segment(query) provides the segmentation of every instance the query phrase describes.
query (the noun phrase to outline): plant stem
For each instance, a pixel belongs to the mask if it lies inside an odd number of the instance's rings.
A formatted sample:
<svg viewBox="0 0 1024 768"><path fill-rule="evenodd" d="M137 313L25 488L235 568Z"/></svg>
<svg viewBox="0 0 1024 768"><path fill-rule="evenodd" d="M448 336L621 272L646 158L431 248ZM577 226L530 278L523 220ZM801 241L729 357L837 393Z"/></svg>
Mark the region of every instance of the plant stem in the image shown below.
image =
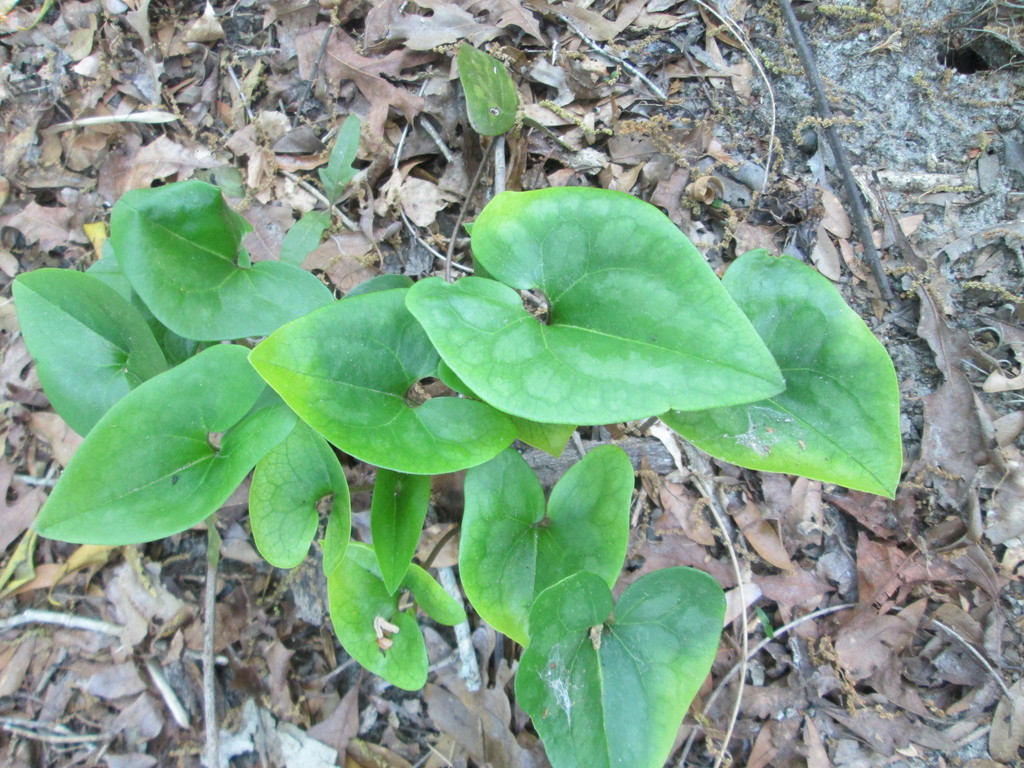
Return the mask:
<svg viewBox="0 0 1024 768"><path fill-rule="evenodd" d="M219 741L219 731L216 712L214 641L216 618L215 610L216 602L216 584L221 538L215 524L214 515L207 519L208 543L204 603L203 689L204 732L205 738L204 762L207 768L220 768Z"/></svg>

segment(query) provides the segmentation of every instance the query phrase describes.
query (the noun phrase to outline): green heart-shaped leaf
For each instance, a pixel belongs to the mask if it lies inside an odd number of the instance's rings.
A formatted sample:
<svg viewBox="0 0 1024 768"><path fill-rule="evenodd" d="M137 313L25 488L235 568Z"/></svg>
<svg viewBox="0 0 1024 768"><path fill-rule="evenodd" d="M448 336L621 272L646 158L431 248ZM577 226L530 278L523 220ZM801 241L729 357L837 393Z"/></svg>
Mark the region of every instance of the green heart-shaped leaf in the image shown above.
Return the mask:
<svg viewBox="0 0 1024 768"><path fill-rule="evenodd" d="M601 446L589 452L581 461L571 467L552 490L546 506L542 490L532 470L515 450L508 449L486 464L467 471L465 486L466 501L459 550L460 571L466 595L482 618L498 630L524 645L530 641L529 610L539 592L574 572L589 571L597 574L610 585L616 580L625 558L629 526L629 507L634 484L633 468L626 454L616 446Z"/></svg>
<svg viewBox="0 0 1024 768"><path fill-rule="evenodd" d="M605 581L592 573L578 573L541 592L529 616L533 634L516 676L515 687L520 704L531 717L554 768L610 768L615 765L636 768L660 768L669 755L680 723L715 659L725 611L724 593L713 579L700 571L680 567L656 571L641 578L627 589L613 609L611 593Z"/></svg>
<svg viewBox="0 0 1024 768"><path fill-rule="evenodd" d="M252 264L241 245L242 236L251 228L240 215L231 210L217 188L199 181L186 181L152 189L134 190L123 195L112 210L111 237L118 259L133 288L163 325L185 338L210 341L266 335L284 323L333 301L331 293L316 277L291 264L269 261Z"/></svg>
<svg viewBox="0 0 1024 768"><path fill-rule="evenodd" d="M381 578L373 551L364 544L351 543L346 554L327 574L327 581L330 612L335 631L343 647L362 666L400 688L413 691L421 688L426 681L428 660L424 640L413 612L398 610L400 594L391 594ZM434 581L420 567L412 565L405 584L427 594L424 604L436 605L438 609L432 616L443 623L446 617L465 621L465 613L436 583L429 589L424 580ZM397 631L383 629L382 621L397 627Z"/></svg>
<svg viewBox="0 0 1024 768"><path fill-rule="evenodd" d="M246 361L246 349L232 345L217 345L140 385L112 406L87 436L58 481L35 523L36 530L44 536L73 543L115 545L152 541L184 530L215 513L265 453L284 439L295 425L295 416L277 398L261 397L268 390Z"/></svg>
<svg viewBox="0 0 1024 768"><path fill-rule="evenodd" d="M761 249L744 254L729 268L723 282L773 352L786 380L786 391L765 400L736 407L689 413L672 412L662 416L666 423L687 439L714 456L753 469L796 474L892 498L899 480L902 462L898 384L894 367L884 348L826 278L791 257L774 257Z"/></svg>
<svg viewBox="0 0 1024 768"><path fill-rule="evenodd" d="M346 541L351 514L349 490L343 470L333 450L323 438L300 420L287 438L265 455L256 466L249 495L249 515L254 541L261 555L272 565L279 568L294 568L305 559L319 524L321 508L329 508L336 525L345 530Z"/></svg>
<svg viewBox="0 0 1024 768"><path fill-rule="evenodd" d="M87 434L110 407L140 383L165 370L166 360L144 319L121 295L95 277L68 269L42 269L19 275L13 286L19 321L28 349L34 358L41 383L54 408L71 427L81 435Z"/></svg>
<svg viewBox="0 0 1024 768"><path fill-rule="evenodd" d="M413 558L426 515L431 493L431 477L424 475L407 475L380 468L376 474L371 505L371 529L374 550L382 577L390 593L396 592L404 578Z"/></svg>
<svg viewBox="0 0 1024 768"><path fill-rule="evenodd" d="M779 392L784 384L775 361L751 325L689 240L658 209L627 194L590 188L560 188L498 195L483 210L472 229L473 256L497 281L473 277L448 284L436 278L420 281L410 290L408 304L448 365L483 400L513 415L545 423L601 424L644 418L674 408L696 410L760 400ZM515 289L541 291L548 302L547 324L528 313Z"/></svg>
<svg viewBox="0 0 1024 768"><path fill-rule="evenodd" d="M466 98L467 112L471 126L479 135L496 136L508 132L515 124L519 102L519 95L505 66L495 58L467 43L463 43L458 47L457 58L460 78Z"/></svg>
<svg viewBox="0 0 1024 768"><path fill-rule="evenodd" d="M460 470L492 458L513 440L516 432L507 417L480 401L451 397L435 397L419 405L406 399L415 382L435 374L439 359L425 333L405 307L405 289L379 291L344 299L286 325L259 344L250 355L251 362L264 378L306 422L342 450L369 464L410 474L436 474Z"/></svg>

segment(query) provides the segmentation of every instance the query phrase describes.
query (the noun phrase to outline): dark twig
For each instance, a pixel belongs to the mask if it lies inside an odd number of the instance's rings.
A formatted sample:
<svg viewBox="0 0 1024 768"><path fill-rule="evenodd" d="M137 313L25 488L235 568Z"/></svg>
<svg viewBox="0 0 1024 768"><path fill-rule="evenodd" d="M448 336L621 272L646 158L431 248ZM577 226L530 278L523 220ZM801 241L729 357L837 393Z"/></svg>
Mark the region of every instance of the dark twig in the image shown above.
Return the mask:
<svg viewBox="0 0 1024 768"><path fill-rule="evenodd" d="M823 122L825 135L833 154L841 176L858 236L861 241L865 258L877 283L882 296L887 301L892 301L894 295L874 244L865 208L849 164L845 149L833 124L833 114L815 64L812 50L803 34L789 0L778 0L793 42L811 88L817 113Z"/></svg>
<svg viewBox="0 0 1024 768"><path fill-rule="evenodd" d="M488 138L483 149L483 156L467 191L451 236L446 255L444 277L446 282L452 282L452 266L454 253L460 229L465 218L473 197L478 187L485 169L491 158L491 140Z"/></svg>
<svg viewBox="0 0 1024 768"><path fill-rule="evenodd" d="M320 47L312 69L296 108L296 114L301 115L305 103L310 94L313 85L318 75L319 69L322 63L330 37L332 36L334 29L333 25L329 24Z"/></svg>

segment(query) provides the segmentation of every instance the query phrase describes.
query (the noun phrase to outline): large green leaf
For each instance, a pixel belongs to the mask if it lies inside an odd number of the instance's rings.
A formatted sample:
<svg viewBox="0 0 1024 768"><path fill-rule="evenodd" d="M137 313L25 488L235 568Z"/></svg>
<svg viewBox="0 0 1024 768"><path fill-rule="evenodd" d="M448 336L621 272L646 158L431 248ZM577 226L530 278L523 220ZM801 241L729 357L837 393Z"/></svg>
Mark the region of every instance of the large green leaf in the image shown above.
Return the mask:
<svg viewBox="0 0 1024 768"><path fill-rule="evenodd" d="M382 577L390 593L397 591L409 568L423 527L431 495L431 477L424 475L407 475L380 468L376 474L371 505L371 529L374 550Z"/></svg>
<svg viewBox="0 0 1024 768"><path fill-rule="evenodd" d="M708 453L730 462L755 469L796 474L891 497L898 483L902 464L898 382L889 355L860 318L846 304L829 281L809 267L789 257L774 257L760 249L741 256L728 270L723 282L775 356L786 380L786 391L765 400L736 407L686 413L672 412L662 417L667 424Z"/></svg>
<svg viewBox="0 0 1024 768"><path fill-rule="evenodd" d="M641 578L627 589L613 609L610 589L603 579L591 573L578 573L541 592L530 614L533 637L522 658L515 683L519 703L532 718L553 768L660 768L669 755L680 723L715 659L725 610L724 592L712 578L700 571L680 567L656 571Z"/></svg>
<svg viewBox="0 0 1024 768"><path fill-rule="evenodd" d="M244 347L217 344L188 361L145 382L116 403L89 433L55 486L34 527L46 537L77 543L116 545L151 541L185 530L215 512L265 453L286 437L294 425L296 417L275 397L265 397L266 386L248 364Z"/></svg>
<svg viewBox="0 0 1024 768"><path fill-rule="evenodd" d="M252 264L241 245L242 236L251 228L240 215L231 210L217 188L199 181L186 181L152 189L134 190L123 195L112 209L111 237L118 259L133 288L161 322L176 333L187 338L210 341L266 335L284 323L333 301L330 291L311 274L291 264L271 260Z"/></svg>
<svg viewBox="0 0 1024 768"><path fill-rule="evenodd" d="M289 569L300 564L306 556L318 527L322 508L329 510L340 530L344 530L347 541L351 512L349 490L343 470L333 450L322 437L300 420L288 437L264 456L256 466L249 496L249 516L254 540L260 553L272 566Z"/></svg>
<svg viewBox="0 0 1024 768"><path fill-rule="evenodd" d="M373 551L364 544L352 543L344 556L327 574L330 615L338 638L345 650L364 667L400 688L413 691L421 688L426 681L428 660L424 640L413 611L399 610L400 594L391 594L381 578ZM430 613L439 622L452 624L465 620L464 611L418 566L413 565L406 577L406 584L416 597L424 593L423 607L430 605L436 609ZM396 627L398 631L384 633L383 642L379 635L380 619Z"/></svg>
<svg viewBox="0 0 1024 768"><path fill-rule="evenodd" d="M460 570L466 595L482 618L499 631L526 646L531 632L529 625L530 608L539 592L577 571L595 572L611 586L618 576L625 558L629 527L629 507L634 484L633 468L626 454L616 446L601 446L589 452L581 461L571 467L553 489L546 505L540 485L531 469L517 452L509 448L487 464L468 470L465 483L466 500L459 551Z"/></svg>
<svg viewBox="0 0 1024 768"><path fill-rule="evenodd" d="M28 349L36 361L37 371L45 392L58 413L79 434L86 435L108 409L132 389L167 368L165 358L143 317L115 290L96 278L76 271L63 269L41 269L20 275L12 285L19 321Z"/></svg>
<svg viewBox="0 0 1024 768"><path fill-rule="evenodd" d="M600 424L649 417L673 408L695 410L765 399L783 389L783 378L765 345L688 239L658 209L627 194L598 189L560 188L498 195L485 208L471 230L474 258L496 279L464 278L451 285L436 278L421 281L410 290L408 304L449 366L481 399L513 415L547 423ZM541 291L550 305L546 324L528 313L515 289Z"/></svg>
<svg viewBox="0 0 1024 768"><path fill-rule="evenodd" d="M486 53L475 48L468 43L462 43L458 49L457 56L460 80L466 97L467 113L472 127L479 134L489 136L504 134L515 125L519 103L519 94L504 64Z"/></svg>
<svg viewBox="0 0 1024 768"><path fill-rule="evenodd" d="M509 419L483 402L455 397L436 397L416 406L406 395L417 381L435 375L439 359L425 333L405 307L406 289L378 291L345 299L286 325L256 347L249 358L263 377L307 423L344 451L367 463L409 474L436 474L455 471L487 461L507 446L516 435Z"/></svg>

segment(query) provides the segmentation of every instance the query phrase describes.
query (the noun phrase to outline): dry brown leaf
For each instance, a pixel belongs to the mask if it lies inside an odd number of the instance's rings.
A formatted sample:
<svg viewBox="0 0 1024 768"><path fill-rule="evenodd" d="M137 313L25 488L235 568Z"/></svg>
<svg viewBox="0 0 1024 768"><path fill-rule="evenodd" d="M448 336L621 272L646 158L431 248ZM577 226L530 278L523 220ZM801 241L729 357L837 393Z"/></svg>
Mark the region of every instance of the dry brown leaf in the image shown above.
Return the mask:
<svg viewBox="0 0 1024 768"><path fill-rule="evenodd" d="M331 285L343 295L357 285L378 274L378 270L370 266L370 259L366 258L372 249L372 243L360 232L346 232L329 236L327 240L307 255L302 265L305 270L316 272L323 272Z"/></svg>
<svg viewBox="0 0 1024 768"><path fill-rule="evenodd" d="M8 643L4 649L0 651L0 696L7 697L14 696L21 688L27 675L30 663L35 653L36 636L28 635L20 643Z"/></svg>
<svg viewBox="0 0 1024 768"><path fill-rule="evenodd" d="M184 39L185 43L207 43L222 39L225 34L224 30L210 2L207 1L203 15L190 24L185 30Z"/></svg>
<svg viewBox="0 0 1024 768"><path fill-rule="evenodd" d="M811 259L815 266L822 275L834 282L838 282L841 278L840 254L828 234L823 224L817 230L815 244L812 250Z"/></svg>
<svg viewBox="0 0 1024 768"><path fill-rule="evenodd" d="M830 585L809 571L797 570L791 573L769 576L754 576L753 580L760 587L765 598L778 604L780 614L784 621L790 621L797 609L807 611L819 608L826 595L835 590Z"/></svg>
<svg viewBox="0 0 1024 768"><path fill-rule="evenodd" d="M704 546L715 546L716 538L709 522L703 513L705 507L701 497L690 491L686 485L680 483L662 482L658 490L658 500L662 508L673 516L687 536L695 542Z"/></svg>
<svg viewBox="0 0 1024 768"><path fill-rule="evenodd" d="M399 197L402 209L412 222L418 226L426 228L434 224L438 213L446 207L448 202L436 184L426 180L408 176L401 185L399 192Z"/></svg>
<svg viewBox="0 0 1024 768"><path fill-rule="evenodd" d="M992 757L1010 764L1018 762L1021 748L1024 744L1024 678L1010 687L1010 695L1002 697L996 707L989 736L989 751Z"/></svg>
<svg viewBox="0 0 1024 768"><path fill-rule="evenodd" d="M348 744L346 752L346 768L412 768L412 764L386 747L358 739L351 739Z"/></svg>
<svg viewBox="0 0 1024 768"><path fill-rule="evenodd" d="M255 203L242 213L243 217L252 225L253 229L244 236L242 243L249 253L253 261L277 260L280 254L281 246L287 230L295 223L291 207L279 201L274 201L268 204Z"/></svg>
<svg viewBox="0 0 1024 768"><path fill-rule="evenodd" d="M362 135L369 150L375 151L380 148L385 132L385 125L391 106L400 111L410 123L423 108L422 99L384 79L382 75L399 78L403 70L421 66L433 58L434 54L401 49L376 58L364 56L358 52L356 42L340 28L333 28L318 72L329 82L353 81L370 105ZM297 34L295 39L300 77L309 78L318 59L324 35L329 28L322 24Z"/></svg>
<svg viewBox="0 0 1024 768"><path fill-rule="evenodd" d="M0 502L0 556L20 536L28 529L46 498L46 494L39 488L28 487L17 481L12 482L15 474L15 467L5 461L0 461L0 489L5 494Z"/></svg>
<svg viewBox="0 0 1024 768"><path fill-rule="evenodd" d="M770 564L781 570L790 572L794 571L794 566L776 529L769 521L765 519L759 507L752 499L748 498L742 508L734 511L730 510L732 515L744 536L758 554Z"/></svg>
<svg viewBox="0 0 1024 768"><path fill-rule="evenodd" d="M40 251L49 251L57 247L67 245L71 239L70 230L73 213L70 209L62 206L41 206L33 200L17 212L0 217L0 224L13 227L21 232L28 244L37 244Z"/></svg>
<svg viewBox="0 0 1024 768"><path fill-rule="evenodd" d="M310 728L307 735L334 749L340 754L344 754L350 741L358 735L360 725L359 720L359 704L358 700L359 690L357 685L349 689L332 712L323 720Z"/></svg>
<svg viewBox="0 0 1024 768"><path fill-rule="evenodd" d="M103 666L86 680L84 684L84 690L90 694L106 700L112 700L140 693L146 689L147 685L138 672L134 662L123 663Z"/></svg>
<svg viewBox="0 0 1024 768"><path fill-rule="evenodd" d="M546 44L536 17L525 9L519 0L477 0L469 6L475 12L482 12L493 18L491 22L501 29L510 26L517 26L541 44Z"/></svg>
<svg viewBox="0 0 1024 768"><path fill-rule="evenodd" d="M66 466L78 448L83 439L54 412L50 411L41 411L31 413L29 422L31 430L39 437L49 444L54 457L62 466Z"/></svg>
<svg viewBox="0 0 1024 768"><path fill-rule="evenodd" d="M842 203L836 195L823 187L819 187L821 194L821 203L825 211L820 225L840 239L849 239L852 235L852 225L849 217Z"/></svg>
<svg viewBox="0 0 1024 768"><path fill-rule="evenodd" d="M465 40L478 47L500 35L502 31L499 27L477 22L472 14L454 4L437 0L417 0L416 6L431 10L431 16L424 16L412 14L403 15L390 25L388 39L402 41L407 48L420 51L430 51L437 47Z"/></svg>
<svg viewBox="0 0 1024 768"><path fill-rule="evenodd" d="M835 649L840 663L848 676L855 681L861 681L871 677L881 669L892 664L901 651L909 645L918 629L927 604L927 600L919 600L896 615L876 613L870 606L862 605L839 629L835 643Z"/></svg>

